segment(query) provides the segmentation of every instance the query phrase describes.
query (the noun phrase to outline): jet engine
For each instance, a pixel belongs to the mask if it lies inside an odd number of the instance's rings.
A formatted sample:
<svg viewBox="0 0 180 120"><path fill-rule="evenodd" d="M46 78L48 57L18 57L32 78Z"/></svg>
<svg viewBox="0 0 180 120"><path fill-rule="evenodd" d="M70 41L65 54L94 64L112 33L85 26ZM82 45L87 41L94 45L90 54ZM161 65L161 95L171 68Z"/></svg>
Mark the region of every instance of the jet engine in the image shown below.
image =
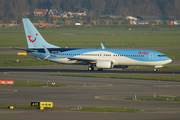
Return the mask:
<svg viewBox="0 0 180 120"><path fill-rule="evenodd" d="M99 61L96 63L96 67L98 68L105 69L103 68L108 69L113 68L113 62L108 60L104 61Z"/></svg>

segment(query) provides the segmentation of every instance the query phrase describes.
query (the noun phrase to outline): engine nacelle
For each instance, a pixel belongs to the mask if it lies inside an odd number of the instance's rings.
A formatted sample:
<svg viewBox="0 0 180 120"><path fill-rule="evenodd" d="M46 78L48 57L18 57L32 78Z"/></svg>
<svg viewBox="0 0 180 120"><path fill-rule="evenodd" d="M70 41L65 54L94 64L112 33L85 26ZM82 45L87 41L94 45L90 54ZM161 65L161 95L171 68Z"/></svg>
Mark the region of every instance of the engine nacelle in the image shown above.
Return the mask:
<svg viewBox="0 0 180 120"><path fill-rule="evenodd" d="M108 61L99 61L96 63L96 67L99 68L105 69L103 68L108 69L113 68L113 62L111 61L106 60Z"/></svg>

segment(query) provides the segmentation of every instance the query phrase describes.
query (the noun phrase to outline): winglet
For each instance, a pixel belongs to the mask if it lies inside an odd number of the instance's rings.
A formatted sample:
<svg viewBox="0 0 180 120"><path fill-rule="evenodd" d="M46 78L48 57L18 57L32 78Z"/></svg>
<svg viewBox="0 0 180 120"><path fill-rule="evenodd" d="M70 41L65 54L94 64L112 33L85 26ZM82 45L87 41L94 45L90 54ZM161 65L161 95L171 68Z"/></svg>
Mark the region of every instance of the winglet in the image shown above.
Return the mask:
<svg viewBox="0 0 180 120"><path fill-rule="evenodd" d="M43 45L43 46L45 53L45 58L43 59L46 59L51 56L51 54L47 48Z"/></svg>
<svg viewBox="0 0 180 120"><path fill-rule="evenodd" d="M100 43L103 50L104 49L105 49L104 45L102 44L104 43Z"/></svg>

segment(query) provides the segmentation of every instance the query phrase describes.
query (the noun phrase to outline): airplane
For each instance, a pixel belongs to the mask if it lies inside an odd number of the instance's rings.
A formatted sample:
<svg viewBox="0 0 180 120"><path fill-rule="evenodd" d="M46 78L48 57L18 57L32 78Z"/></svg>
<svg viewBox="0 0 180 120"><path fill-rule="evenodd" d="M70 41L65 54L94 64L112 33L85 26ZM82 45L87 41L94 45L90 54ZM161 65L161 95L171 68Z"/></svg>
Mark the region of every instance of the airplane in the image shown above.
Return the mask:
<svg viewBox="0 0 180 120"><path fill-rule="evenodd" d="M61 63L68 64L89 65L88 70L89 70L93 71L95 67L100 71L104 69L121 68L123 69L128 67L129 66L154 66L154 71L156 72L158 67L159 68L173 61L168 57L163 54L163 53L151 50L135 49L111 49L105 48L103 44L101 42L101 48L62 48L51 44L45 41L45 40L34 26L31 21L27 18L22 19L26 37L28 46L28 49L26 49L27 53L38 57L46 60Z"/></svg>

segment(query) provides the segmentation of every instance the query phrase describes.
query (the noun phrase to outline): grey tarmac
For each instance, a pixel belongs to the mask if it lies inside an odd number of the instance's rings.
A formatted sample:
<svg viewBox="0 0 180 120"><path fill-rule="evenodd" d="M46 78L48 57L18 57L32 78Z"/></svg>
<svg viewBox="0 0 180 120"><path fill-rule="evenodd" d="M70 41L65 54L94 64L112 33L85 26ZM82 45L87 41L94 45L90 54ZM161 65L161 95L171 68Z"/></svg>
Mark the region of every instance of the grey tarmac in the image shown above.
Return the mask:
<svg viewBox="0 0 180 120"><path fill-rule="evenodd" d="M125 100L126 97L134 98L136 93L137 98L140 97L153 97L154 93L158 96L180 96L180 82L159 81L149 80L124 79L102 78L80 77L56 76L51 76L51 74L57 73L57 67L61 72L67 67L66 65L62 68L58 68L62 66L49 66L27 67L13 67L6 70L5 68L1 68L0 73L0 79L3 80L28 81L31 82L42 82L46 83L49 79L49 84L53 83L53 82L61 84L70 84L70 87L58 87L54 88L50 87L5 87L7 86L0 87L0 106L7 106L11 105L24 106L30 106L30 101L48 101L53 102L55 107L77 107L79 106L84 107L125 108L129 108L141 110L146 112L134 113L124 113L90 112L86 112L74 111L70 109L64 110L54 110L50 111L44 110L43 111L37 110L18 110L0 109L0 118L5 120L12 119L16 120L21 119L72 119L76 120L80 119L84 119L91 120L89 119L107 120L111 119L116 120L122 119L123 120L152 120L167 120L171 119L176 120L180 119L180 102L171 102L167 101L163 102L153 101L131 100ZM72 66L72 71L67 72L71 67L66 69L67 74L76 70L80 73L87 67L83 68L82 66ZM55 69L55 71L48 71L43 72L42 69L48 69L52 70ZM116 74L121 73L121 70L115 70L119 72L115 73ZM37 70L38 71L29 71L28 69ZM18 71L19 68L22 71Z"/></svg>

